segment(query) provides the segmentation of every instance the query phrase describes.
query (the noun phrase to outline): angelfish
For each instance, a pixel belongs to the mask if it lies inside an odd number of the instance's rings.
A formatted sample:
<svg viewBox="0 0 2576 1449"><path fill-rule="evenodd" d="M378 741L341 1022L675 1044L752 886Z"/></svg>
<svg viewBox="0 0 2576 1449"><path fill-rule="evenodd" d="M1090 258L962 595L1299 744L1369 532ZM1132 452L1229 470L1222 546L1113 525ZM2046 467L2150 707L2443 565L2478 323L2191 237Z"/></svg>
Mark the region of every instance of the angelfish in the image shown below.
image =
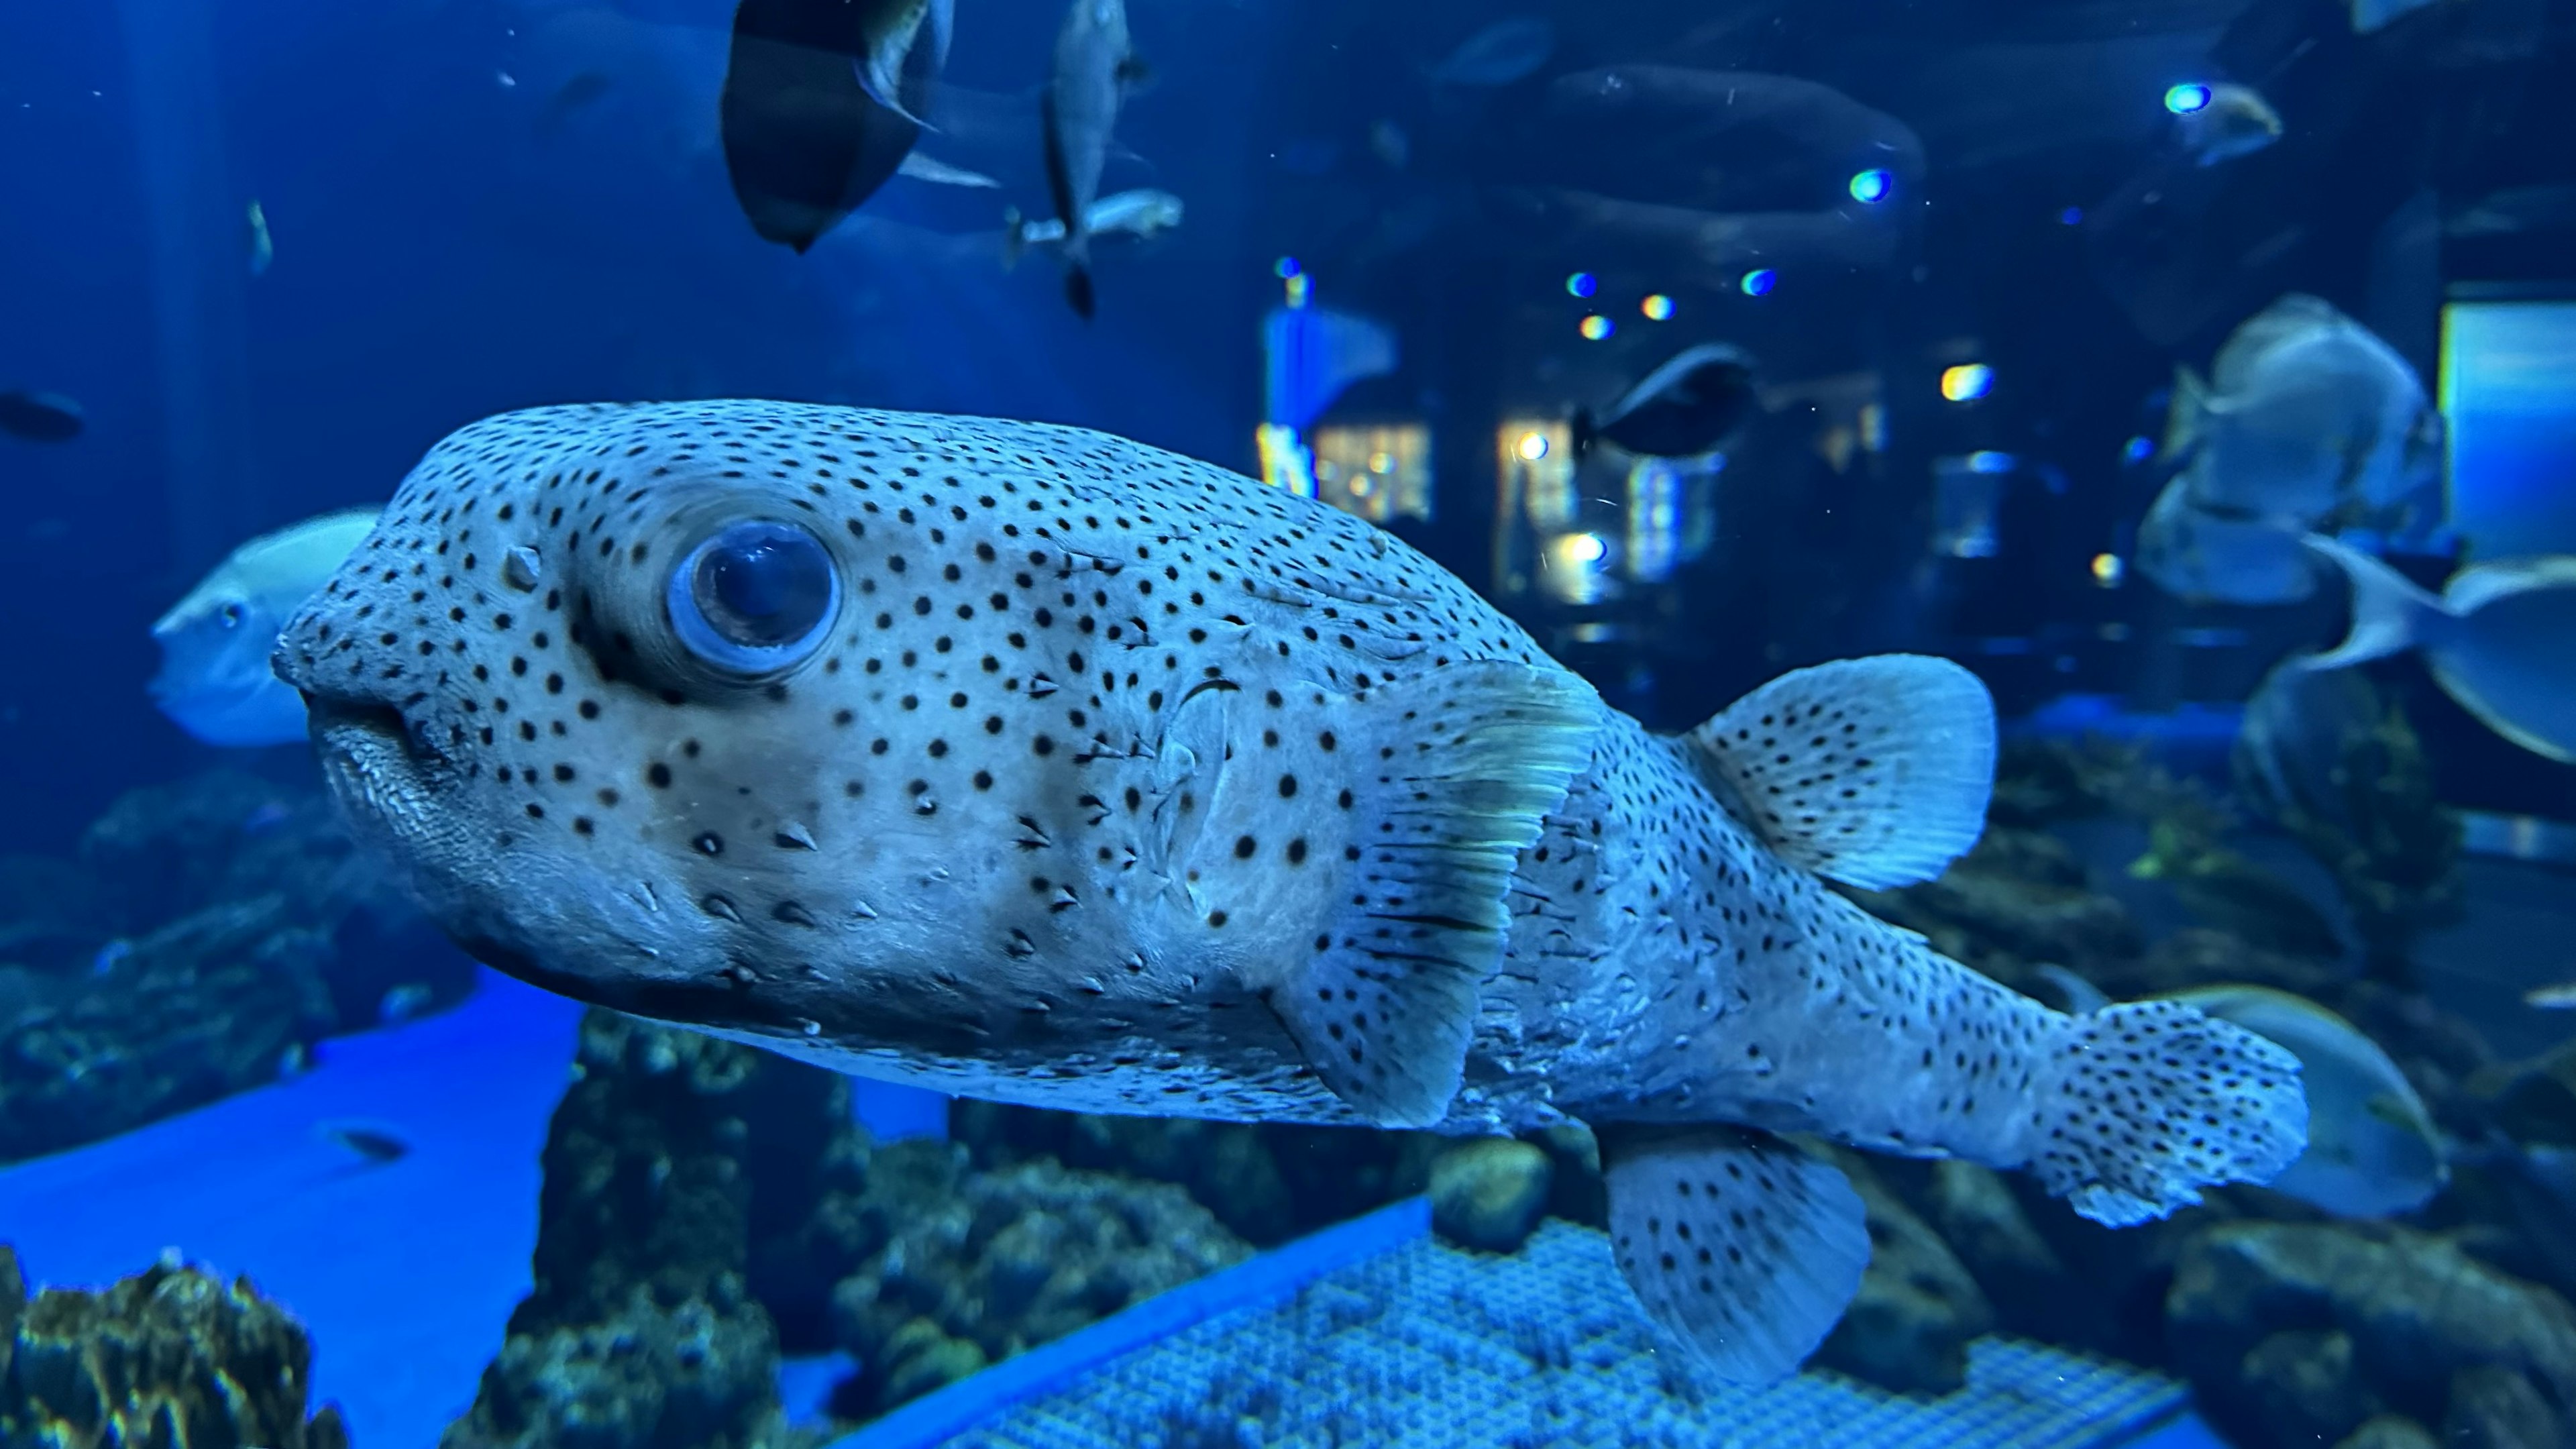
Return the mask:
<svg viewBox="0 0 2576 1449"><path fill-rule="evenodd" d="M1096 313L1096 295L1090 269L1091 215L1119 111L1128 89L1142 78L1145 69L1131 50L1124 0L1072 0L1058 35L1042 113L1046 173L1056 214L1063 225L1067 301L1086 320Z"/></svg>
<svg viewBox="0 0 2576 1449"><path fill-rule="evenodd" d="M1723 1377L1758 1384L1794 1371L1852 1299L1871 1248L1861 1201L1839 1171L1776 1133L2026 1169L2096 1222L2130 1225L2195 1202L2204 1183L2270 1178L2306 1141L2296 1058L2180 1003L2135 1003L2076 1018L2009 991L1827 889L1926 880L1977 839L1992 782L1995 716L1985 687L1954 663L1908 655L1849 660L1785 675L1685 735L1656 735L1615 710L1456 577L1359 518L1200 462L1095 432L1014 422L740 401L538 408L465 427L418 464L370 538L288 627L276 664L310 698L322 771L359 832L397 863L432 918L482 961L554 990L869 1077L1066 1110L1502 1133L1581 1119L1600 1137L1616 1260L1652 1318Z"/></svg>

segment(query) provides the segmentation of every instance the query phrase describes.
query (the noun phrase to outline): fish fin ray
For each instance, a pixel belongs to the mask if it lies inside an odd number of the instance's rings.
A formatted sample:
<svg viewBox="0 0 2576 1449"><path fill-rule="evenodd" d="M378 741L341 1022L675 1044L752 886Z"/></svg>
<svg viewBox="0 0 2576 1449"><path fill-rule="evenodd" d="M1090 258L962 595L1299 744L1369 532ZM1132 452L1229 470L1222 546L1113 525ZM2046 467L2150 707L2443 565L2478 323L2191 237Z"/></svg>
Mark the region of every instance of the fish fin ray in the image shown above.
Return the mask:
<svg viewBox="0 0 2576 1449"><path fill-rule="evenodd" d="M1993 781L1997 730L1991 697L1976 676L1953 662L1924 656L1884 655L1814 666L1773 679L1686 736L1740 818L1780 858L1824 877L1868 890L1933 879L1981 835Z"/></svg>
<svg viewBox="0 0 2576 1449"><path fill-rule="evenodd" d="M1316 938L1321 944L1268 993L1272 1008L1324 1083L1365 1119L1382 1127L1426 1128L1444 1119L1463 1078L1481 988L1503 957L1509 929L1507 894L1520 852L1539 839L1545 816L1560 804L1588 760L1603 708L1590 687L1573 675L1498 660L1453 665L1363 693L1375 703L1360 717L1384 722L1351 737L1367 767L1352 771L1354 840L1363 843L1342 900Z"/></svg>
<svg viewBox="0 0 2576 1449"><path fill-rule="evenodd" d="M2065 1037L2042 1069L2035 1129L2040 1144L2030 1168L2050 1193L2067 1198L2079 1215L2119 1228L2155 1219L2201 1201L2200 1187L2231 1182L2268 1183L2289 1167L2307 1147L2308 1110L2297 1057L2268 1039L2175 1001L2143 1001L2116 1005L2064 1022Z"/></svg>
<svg viewBox="0 0 2576 1449"><path fill-rule="evenodd" d="M1717 1124L1679 1128L1606 1129L1600 1134L1610 1234L1624 1278L1654 1321L1718 1376L1732 1383L1760 1387L1790 1376L1830 1333L1857 1292L1872 1251L1863 1201L1840 1170L1767 1133Z"/></svg>

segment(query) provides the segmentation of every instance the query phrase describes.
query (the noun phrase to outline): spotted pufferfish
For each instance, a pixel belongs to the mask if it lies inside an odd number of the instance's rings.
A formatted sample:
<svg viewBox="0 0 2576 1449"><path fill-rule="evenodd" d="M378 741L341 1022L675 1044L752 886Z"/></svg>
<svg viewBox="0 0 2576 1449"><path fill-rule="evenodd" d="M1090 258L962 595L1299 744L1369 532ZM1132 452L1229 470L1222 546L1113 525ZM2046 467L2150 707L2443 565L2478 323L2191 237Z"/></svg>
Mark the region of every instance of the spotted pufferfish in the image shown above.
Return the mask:
<svg viewBox="0 0 2576 1449"><path fill-rule="evenodd" d="M1506 1134L1577 1119L1599 1138L1616 1261L1651 1319L1723 1379L1762 1384L1793 1371L1840 1318L1870 1255L1861 1201L1839 1171L1779 1134L2027 1170L2095 1221L2132 1225L2196 1201L2203 1184L2268 1180L2303 1150L2306 1113L2295 1058L2251 1033L2162 1001L2069 1017L2006 989L1858 909L1825 882L1880 889L1932 877L1977 839L1993 775L1993 706L1972 674L1928 657L1859 658L1786 674L1683 736L1656 735L1614 709L1454 576L1365 521L1191 459L1078 428L763 402L542 407L470 424L429 451L350 560L286 627L274 665L308 699L318 759L357 829L389 852L434 920L481 961L560 993L869 1077L1061 1110Z"/></svg>

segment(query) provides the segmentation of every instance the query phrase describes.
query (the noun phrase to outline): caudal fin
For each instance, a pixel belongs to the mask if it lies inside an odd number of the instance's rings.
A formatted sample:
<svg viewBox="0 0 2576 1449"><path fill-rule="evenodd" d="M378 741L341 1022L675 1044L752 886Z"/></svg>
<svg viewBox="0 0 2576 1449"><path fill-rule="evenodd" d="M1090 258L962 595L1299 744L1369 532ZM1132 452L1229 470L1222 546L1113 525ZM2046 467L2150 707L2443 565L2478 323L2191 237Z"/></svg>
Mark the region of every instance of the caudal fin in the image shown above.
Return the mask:
<svg viewBox="0 0 2576 1449"><path fill-rule="evenodd" d="M2147 1001L2109 1006L2089 1015L2065 1019L2063 1039L2047 1059L2034 1086L2040 1101L2032 1171L2047 1189L2096 1222L2117 1228L2155 1219L2201 1200L2201 1187L2232 1182L2268 1183L2301 1155L2307 1144L2308 1113L2298 1058L2270 1041L2176 1001Z"/></svg>
<svg viewBox="0 0 2576 1449"><path fill-rule="evenodd" d="M2313 534L2303 539L2308 548L2339 567L2352 583L2351 627L2345 641L2334 650L2307 661L2310 668L2338 668L2399 653L2421 642L2426 625L2445 614L2442 603L2379 560L2335 539Z"/></svg>
<svg viewBox="0 0 2576 1449"><path fill-rule="evenodd" d="M1080 263L1069 264L1066 280L1066 295L1071 308L1086 321L1092 319L1096 312L1096 299L1092 278L1086 266Z"/></svg>

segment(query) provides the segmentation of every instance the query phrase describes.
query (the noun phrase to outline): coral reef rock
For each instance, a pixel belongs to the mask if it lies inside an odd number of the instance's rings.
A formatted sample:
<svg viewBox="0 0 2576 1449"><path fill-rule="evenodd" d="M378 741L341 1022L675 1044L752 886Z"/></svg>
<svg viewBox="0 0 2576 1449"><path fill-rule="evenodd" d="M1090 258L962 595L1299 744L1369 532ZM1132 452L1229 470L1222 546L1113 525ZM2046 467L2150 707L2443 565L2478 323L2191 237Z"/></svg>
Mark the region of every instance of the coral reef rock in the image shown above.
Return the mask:
<svg viewBox="0 0 2576 1449"><path fill-rule="evenodd" d="M1979 1284L1939 1235L1884 1185L1864 1157L1839 1149L1831 1154L1853 1183L1866 1208L1872 1255L1856 1298L1816 1356L1815 1363L1898 1393L1939 1394L1955 1391L1966 1383L1969 1341L1994 1329L1994 1312Z"/></svg>
<svg viewBox="0 0 2576 1449"><path fill-rule="evenodd" d="M875 1151L861 1197L832 1206L876 1245L856 1272L840 1280L833 1302L841 1345L864 1369L836 1398L835 1409L861 1418L879 1414L994 1361L1060 1336L1169 1288L1248 1258L1252 1249L1176 1184L1135 1182L1039 1159L987 1171L975 1171L964 1145L913 1138Z"/></svg>
<svg viewBox="0 0 2576 1449"><path fill-rule="evenodd" d="M1526 1242L1547 1211L1555 1170L1549 1154L1533 1144L1508 1138L1484 1138L1449 1145L1432 1160L1427 1174L1433 1229L1453 1243L1488 1252L1514 1252Z"/></svg>
<svg viewBox="0 0 2576 1449"><path fill-rule="evenodd" d="M473 965L426 927L373 862L358 854L319 790L222 770L126 794L86 832L74 860L0 857L0 1162L56 1151L119 1133L297 1070L323 1035L373 1025L392 992L413 1010L461 999L473 981Z"/></svg>
<svg viewBox="0 0 2576 1449"><path fill-rule="evenodd" d="M765 1449L797 1443L777 1400L778 1333L771 1316L750 1290L752 1223L796 1214L764 1210L762 1189L783 1175L761 1171L771 1156L808 1165L784 1175L797 1207L806 1206L811 1166L834 1157L829 1136L781 1144L777 1123L830 1134L833 1101L847 1124L846 1086L826 1074L747 1047L594 1009L584 1018L574 1082L553 1116L546 1145L533 1292L511 1315L505 1347L485 1373L476 1403L442 1438L443 1449Z"/></svg>
<svg viewBox="0 0 2576 1449"><path fill-rule="evenodd" d="M2564 1415L2576 1402L2576 1311L2550 1290L2499 1275L2442 1239L2396 1227L2242 1222L2217 1227L2190 1243L2178 1263L2167 1304L2171 1347L2214 1421L2251 1442L2334 1442L2353 1434L2383 1409L2442 1427L2446 1443L2555 1444L2569 1431Z"/></svg>
<svg viewBox="0 0 2576 1449"><path fill-rule="evenodd" d="M29 1301L14 1252L0 1244L0 1449L187 1449L191 1446L258 1446L262 1449L347 1449L347 1435L336 1406L306 1416L312 1349L304 1328L281 1308L259 1297L246 1278L227 1285L200 1269L169 1260L98 1292L46 1288Z"/></svg>

